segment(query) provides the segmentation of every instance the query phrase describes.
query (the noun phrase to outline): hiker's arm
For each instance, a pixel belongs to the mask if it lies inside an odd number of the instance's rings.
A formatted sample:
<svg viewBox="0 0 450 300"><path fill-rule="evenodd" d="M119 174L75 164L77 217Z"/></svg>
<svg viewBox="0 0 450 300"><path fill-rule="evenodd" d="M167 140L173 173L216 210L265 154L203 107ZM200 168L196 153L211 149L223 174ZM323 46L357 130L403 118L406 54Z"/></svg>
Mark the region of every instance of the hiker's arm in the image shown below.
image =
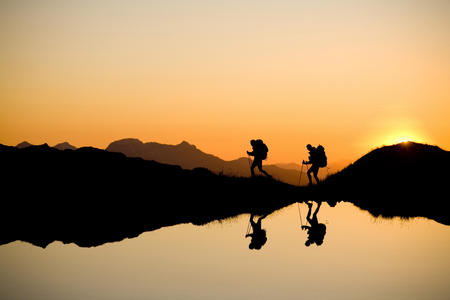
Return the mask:
<svg viewBox="0 0 450 300"><path fill-rule="evenodd" d="M251 156L254 156L254 153L252 152L247 151L247 154Z"/></svg>
<svg viewBox="0 0 450 300"><path fill-rule="evenodd" d="M304 159L302 163L306 165L311 164L311 161L306 161Z"/></svg>

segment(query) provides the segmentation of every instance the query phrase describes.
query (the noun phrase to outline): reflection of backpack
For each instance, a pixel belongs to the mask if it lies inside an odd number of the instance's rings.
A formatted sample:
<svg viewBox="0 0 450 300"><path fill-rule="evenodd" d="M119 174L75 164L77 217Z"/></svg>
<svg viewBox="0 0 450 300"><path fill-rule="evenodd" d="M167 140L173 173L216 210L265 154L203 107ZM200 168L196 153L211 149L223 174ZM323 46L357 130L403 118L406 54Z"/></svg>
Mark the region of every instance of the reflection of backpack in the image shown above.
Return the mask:
<svg viewBox="0 0 450 300"><path fill-rule="evenodd" d="M319 236L319 233L322 238L325 236L326 232L326 225L322 223L319 223L317 226L317 232Z"/></svg>
<svg viewBox="0 0 450 300"><path fill-rule="evenodd" d="M322 145L318 145L318 146L316 149L316 157L317 163L319 167L326 167L327 165L327 159L324 148Z"/></svg>
<svg viewBox="0 0 450 300"><path fill-rule="evenodd" d="M258 153L258 157L264 160L267 158L268 147L265 145L261 139L257 139L259 140L256 140L256 152Z"/></svg>

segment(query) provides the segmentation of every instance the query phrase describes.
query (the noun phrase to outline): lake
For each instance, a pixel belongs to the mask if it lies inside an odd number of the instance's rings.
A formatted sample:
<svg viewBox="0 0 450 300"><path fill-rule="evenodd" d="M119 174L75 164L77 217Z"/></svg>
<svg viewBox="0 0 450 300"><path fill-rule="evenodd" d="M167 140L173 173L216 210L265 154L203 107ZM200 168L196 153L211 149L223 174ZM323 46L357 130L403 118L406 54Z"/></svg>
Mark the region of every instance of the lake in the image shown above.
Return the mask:
<svg viewBox="0 0 450 300"><path fill-rule="evenodd" d="M301 222L305 224L307 205L300 204L302 220L300 220L297 204L279 210L262 220L262 227L267 231L267 243L259 250L249 250L250 238L245 238L249 221L249 214L230 219L201 226L182 224L145 233L136 238L91 248L81 248L73 244L52 243L45 250L23 242L16 242L0 246L0 299L7 299L301 299L450 299L450 227L424 218L417 218L406 220L398 218L390 219L376 218L349 203L340 203L335 207L330 207L324 202L318 214L319 222L326 224L326 234L322 245L305 247L307 232L300 229Z"/></svg>

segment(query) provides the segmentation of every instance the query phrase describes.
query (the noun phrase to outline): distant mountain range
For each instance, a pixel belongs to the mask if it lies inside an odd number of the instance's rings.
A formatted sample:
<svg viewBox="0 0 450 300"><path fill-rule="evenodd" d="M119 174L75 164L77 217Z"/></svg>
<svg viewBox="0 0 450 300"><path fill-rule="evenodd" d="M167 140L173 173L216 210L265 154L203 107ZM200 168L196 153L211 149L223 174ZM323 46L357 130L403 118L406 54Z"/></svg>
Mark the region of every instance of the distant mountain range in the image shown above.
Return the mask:
<svg viewBox="0 0 450 300"><path fill-rule="evenodd" d="M20 143L15 146L20 149L26 148L32 146L34 146L26 141L24 141Z"/></svg>
<svg viewBox="0 0 450 300"><path fill-rule="evenodd" d="M67 150L65 149L75 150L78 148L72 145L67 142L63 142L56 145L52 147L55 148L59 150ZM26 141L24 141L20 143L15 146L20 149L26 148L31 146L35 146Z"/></svg>
<svg viewBox="0 0 450 300"><path fill-rule="evenodd" d="M191 144L185 141L177 145L169 145L152 142L144 143L138 139L128 138L112 142L106 149L108 151L122 153L129 157L139 157L147 160L151 160L166 164L177 165L189 170L200 167L206 168L217 174L222 174L231 176L246 177L250 176L249 158L243 157L238 159L229 161L225 161L214 155L205 153ZM264 169L275 178L281 181L294 185L299 185L299 177L300 165L292 163L283 165L263 165ZM78 149L67 142L63 142L52 147L61 150L69 149L73 150ZM15 146L18 148L25 148L33 145L25 141ZM302 185L306 185L308 181L306 176L302 176ZM319 175L324 178L326 175L327 170L322 170ZM259 171L256 168L256 175Z"/></svg>
<svg viewBox="0 0 450 300"><path fill-rule="evenodd" d="M153 160L161 163L168 164L178 165L185 169L192 169L198 167L203 167L208 169L217 174L222 174L232 176L241 176L246 177L250 176L250 163L247 157L242 157L235 160L227 161L223 160L216 156L205 153L196 147L185 141L177 145L167 145L154 142L144 143L138 139L128 138L112 142L106 149L108 152L117 152L122 153L129 157L139 157L148 160ZM267 165L263 164L263 168L276 179L294 185L298 185L301 166L292 162L291 164ZM320 170L319 176L323 178L327 175L327 168ZM302 185L306 185L308 182L306 174L302 174Z"/></svg>

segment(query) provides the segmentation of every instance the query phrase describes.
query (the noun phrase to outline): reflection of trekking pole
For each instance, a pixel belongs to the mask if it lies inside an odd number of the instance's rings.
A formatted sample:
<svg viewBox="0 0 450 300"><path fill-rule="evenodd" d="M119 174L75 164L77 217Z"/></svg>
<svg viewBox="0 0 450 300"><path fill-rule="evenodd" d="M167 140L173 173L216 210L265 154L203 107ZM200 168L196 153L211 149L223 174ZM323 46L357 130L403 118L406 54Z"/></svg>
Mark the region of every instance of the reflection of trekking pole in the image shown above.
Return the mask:
<svg viewBox="0 0 450 300"><path fill-rule="evenodd" d="M299 216L301 227L302 229L303 226L301 213L300 204L301 203L297 202L298 206Z"/></svg>
<svg viewBox="0 0 450 300"><path fill-rule="evenodd" d="M251 224L250 220L249 220L246 233L246 237L250 232L251 228Z"/></svg>

